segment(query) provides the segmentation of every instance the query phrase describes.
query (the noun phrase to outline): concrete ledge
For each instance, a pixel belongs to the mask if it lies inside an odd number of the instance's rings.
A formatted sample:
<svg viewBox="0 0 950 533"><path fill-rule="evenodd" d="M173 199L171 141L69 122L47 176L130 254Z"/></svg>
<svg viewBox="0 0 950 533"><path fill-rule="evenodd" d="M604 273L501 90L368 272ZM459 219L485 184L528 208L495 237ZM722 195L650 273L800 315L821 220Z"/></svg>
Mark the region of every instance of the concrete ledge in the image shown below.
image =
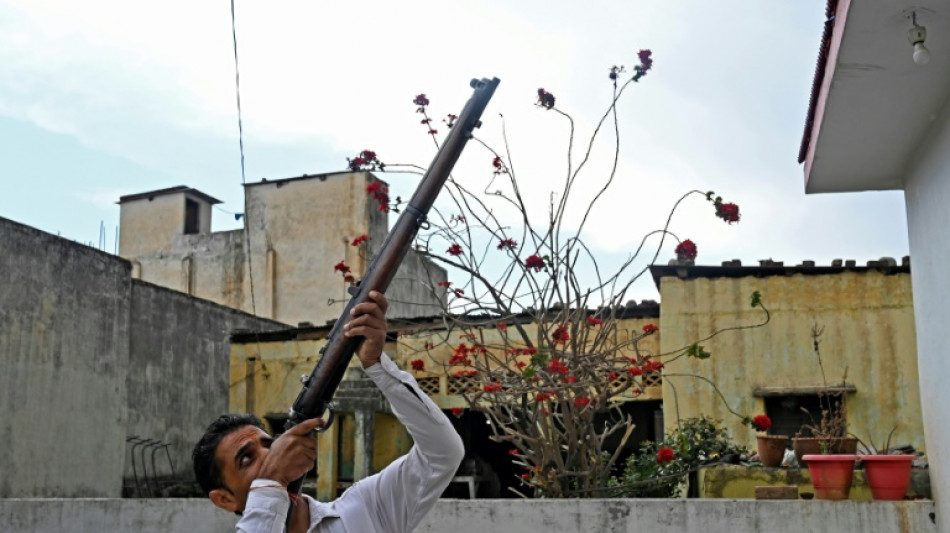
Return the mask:
<svg viewBox="0 0 950 533"><path fill-rule="evenodd" d="M649 531L653 533L695 531L706 533L786 532L833 533L857 531L892 532L937 532L937 526L931 518L934 508L932 501L870 502L781 501L676 499L660 500L634 499L610 500L441 500L415 531L419 533L484 533L488 531L566 533L588 532L625 533ZM233 530L236 518L201 499L0 499L0 531L47 533L73 531L162 533L171 531L220 532Z"/></svg>

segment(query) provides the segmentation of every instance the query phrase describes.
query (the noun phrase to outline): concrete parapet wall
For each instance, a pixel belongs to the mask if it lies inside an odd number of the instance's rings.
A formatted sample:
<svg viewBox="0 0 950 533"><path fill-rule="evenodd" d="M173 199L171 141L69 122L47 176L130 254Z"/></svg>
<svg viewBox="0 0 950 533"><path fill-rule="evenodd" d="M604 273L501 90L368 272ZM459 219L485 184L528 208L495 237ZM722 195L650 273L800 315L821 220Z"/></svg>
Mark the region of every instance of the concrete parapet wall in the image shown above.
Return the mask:
<svg viewBox="0 0 950 533"><path fill-rule="evenodd" d="M928 500L893 502L859 502L720 500L680 500L616 499L607 500L441 500L415 531L419 533L443 532L464 533L483 533L488 530L515 533L543 531L550 533L604 532L617 533L649 531L653 533L699 531L706 533L785 532L835 533L856 531L893 532L936 532L937 528L931 517L934 509L933 502ZM64 531L133 531L144 533L175 531L218 532L232 531L235 517L212 506L210 502L200 499L0 499L0 531L50 533Z"/></svg>

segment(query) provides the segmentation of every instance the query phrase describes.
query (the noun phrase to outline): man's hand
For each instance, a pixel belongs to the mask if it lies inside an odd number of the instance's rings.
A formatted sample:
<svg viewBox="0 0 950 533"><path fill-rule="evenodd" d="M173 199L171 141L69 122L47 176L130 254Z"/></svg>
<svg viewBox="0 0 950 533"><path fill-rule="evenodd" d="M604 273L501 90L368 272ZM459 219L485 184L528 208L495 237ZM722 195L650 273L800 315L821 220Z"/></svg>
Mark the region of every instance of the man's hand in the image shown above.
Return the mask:
<svg viewBox="0 0 950 533"><path fill-rule="evenodd" d="M285 486L302 477L314 467L316 456L316 441L310 432L314 429L325 425L324 420L315 418L307 420L295 426L274 440L257 473L257 478L273 480Z"/></svg>
<svg viewBox="0 0 950 533"><path fill-rule="evenodd" d="M352 308L352 319L344 325L344 336L349 337L364 337L357 353L363 368L368 368L379 362L384 346L387 329L387 324L385 314L388 307L388 302L385 296L377 291L370 291L369 295L370 301L364 302Z"/></svg>

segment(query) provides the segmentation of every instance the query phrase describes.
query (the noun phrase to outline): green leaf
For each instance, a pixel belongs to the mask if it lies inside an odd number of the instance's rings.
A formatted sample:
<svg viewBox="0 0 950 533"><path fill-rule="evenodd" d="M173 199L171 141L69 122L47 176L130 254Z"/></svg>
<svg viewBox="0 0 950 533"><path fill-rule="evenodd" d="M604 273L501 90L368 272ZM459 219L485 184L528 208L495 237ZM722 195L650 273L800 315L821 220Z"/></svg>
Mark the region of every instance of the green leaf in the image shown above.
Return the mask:
<svg viewBox="0 0 950 533"><path fill-rule="evenodd" d="M523 370L523 376L526 378L530 378L534 376L535 376L536 372L534 368L532 367L528 367Z"/></svg>
<svg viewBox="0 0 950 533"><path fill-rule="evenodd" d="M686 353L687 357L694 357L698 359L707 359L712 356L710 352L705 351L703 347L697 343L694 343L687 348Z"/></svg>
<svg viewBox="0 0 950 533"><path fill-rule="evenodd" d="M756 307L761 306L761 295L759 291L755 291L752 293L751 300L751 307Z"/></svg>

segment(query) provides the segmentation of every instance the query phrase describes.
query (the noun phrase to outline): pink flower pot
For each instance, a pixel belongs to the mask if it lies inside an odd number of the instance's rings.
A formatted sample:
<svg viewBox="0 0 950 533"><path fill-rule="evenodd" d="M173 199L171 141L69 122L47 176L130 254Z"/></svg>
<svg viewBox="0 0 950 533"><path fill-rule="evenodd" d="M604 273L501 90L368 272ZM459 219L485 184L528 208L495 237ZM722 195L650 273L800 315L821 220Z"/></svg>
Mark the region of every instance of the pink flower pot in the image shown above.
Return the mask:
<svg viewBox="0 0 950 533"><path fill-rule="evenodd" d="M848 499L853 478L853 473L856 456L849 454L823 455L809 455L802 456L808 466L809 472L816 496L820 499L833 500L843 500Z"/></svg>
<svg viewBox="0 0 950 533"><path fill-rule="evenodd" d="M902 500L908 489L910 482L912 461L917 457L914 455L860 455L859 457L864 464L869 487L875 500Z"/></svg>

